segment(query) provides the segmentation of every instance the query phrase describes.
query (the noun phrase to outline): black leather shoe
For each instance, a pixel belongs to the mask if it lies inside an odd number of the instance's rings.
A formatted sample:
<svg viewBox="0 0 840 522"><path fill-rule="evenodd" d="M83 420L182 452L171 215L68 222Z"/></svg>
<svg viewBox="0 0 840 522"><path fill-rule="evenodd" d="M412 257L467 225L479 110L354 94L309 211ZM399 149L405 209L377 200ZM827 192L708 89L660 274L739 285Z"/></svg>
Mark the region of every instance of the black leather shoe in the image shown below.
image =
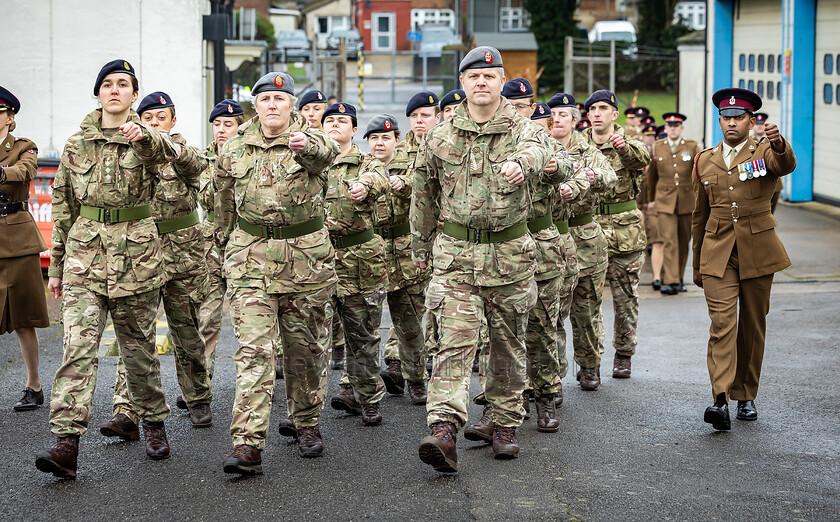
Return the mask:
<svg viewBox="0 0 840 522"><path fill-rule="evenodd" d="M662 285L662 281L659 279L657 279L652 282L652 286L653 290L658 291L660 290Z"/></svg>
<svg viewBox="0 0 840 522"><path fill-rule="evenodd" d="M23 391L23 396L13 407L14 411L23 411L34 410L44 403L43 389L35 392L31 387L25 387Z"/></svg>
<svg viewBox="0 0 840 522"><path fill-rule="evenodd" d="M188 410L189 408L182 395L179 395L177 399L176 400L176 407L182 410Z"/></svg>
<svg viewBox="0 0 840 522"><path fill-rule="evenodd" d="M677 284L670 284L661 288L660 293L664 295L676 295L679 293L679 289Z"/></svg>
<svg viewBox="0 0 840 522"><path fill-rule="evenodd" d="M724 394L720 394L714 404L706 409L704 415L704 422L712 424L715 430L722 431L726 431L731 429L731 423L729 415L728 404Z"/></svg>
<svg viewBox="0 0 840 522"><path fill-rule="evenodd" d="M687 292L687 288L685 286L683 282L683 280L680 280L678 287L679 292Z"/></svg>
<svg viewBox="0 0 840 522"><path fill-rule="evenodd" d="M738 400L737 409L736 419L746 421L755 421L757 418L757 411L753 400L743 401Z"/></svg>

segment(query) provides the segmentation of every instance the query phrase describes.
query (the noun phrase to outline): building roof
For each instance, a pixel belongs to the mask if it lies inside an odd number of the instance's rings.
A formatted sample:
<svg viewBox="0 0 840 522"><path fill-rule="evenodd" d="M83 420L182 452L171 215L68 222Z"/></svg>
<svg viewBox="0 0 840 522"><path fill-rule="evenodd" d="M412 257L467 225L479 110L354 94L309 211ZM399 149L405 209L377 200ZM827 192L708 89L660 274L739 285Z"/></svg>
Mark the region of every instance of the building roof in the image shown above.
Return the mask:
<svg viewBox="0 0 840 522"><path fill-rule="evenodd" d="M538 51L538 46L535 38L532 32L478 32L474 34L475 46L492 46L501 51L510 50Z"/></svg>

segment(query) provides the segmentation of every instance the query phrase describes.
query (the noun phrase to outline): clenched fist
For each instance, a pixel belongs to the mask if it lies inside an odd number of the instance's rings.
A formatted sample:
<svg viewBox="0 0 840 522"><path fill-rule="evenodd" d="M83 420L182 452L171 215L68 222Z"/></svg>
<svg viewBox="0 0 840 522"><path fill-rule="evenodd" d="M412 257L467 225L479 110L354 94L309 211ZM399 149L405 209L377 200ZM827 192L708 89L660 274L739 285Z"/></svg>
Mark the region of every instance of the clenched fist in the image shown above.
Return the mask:
<svg viewBox="0 0 840 522"><path fill-rule="evenodd" d="M293 151L299 153L303 151L307 143L307 137L305 133L299 132L290 133L289 142L289 148Z"/></svg>
<svg viewBox="0 0 840 522"><path fill-rule="evenodd" d="M500 173L505 176L508 182L514 185L520 185L524 180L524 174L520 165L516 162L509 161L502 165Z"/></svg>

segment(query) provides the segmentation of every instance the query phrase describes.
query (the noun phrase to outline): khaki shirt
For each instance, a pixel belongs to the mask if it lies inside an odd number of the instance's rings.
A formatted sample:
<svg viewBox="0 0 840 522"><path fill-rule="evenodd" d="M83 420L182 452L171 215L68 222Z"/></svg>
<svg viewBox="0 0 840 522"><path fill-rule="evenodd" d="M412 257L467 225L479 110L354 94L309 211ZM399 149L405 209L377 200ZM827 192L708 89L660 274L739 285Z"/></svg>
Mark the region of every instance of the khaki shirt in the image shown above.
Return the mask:
<svg viewBox="0 0 840 522"><path fill-rule="evenodd" d="M647 193L648 201L655 202L655 210L660 213L685 215L691 213L694 207L693 190L691 186L691 174L693 170L694 159L701 150L696 141L692 140L680 139L676 148L672 151L668 139L663 139L655 142L653 147L652 160L647 171Z"/></svg>

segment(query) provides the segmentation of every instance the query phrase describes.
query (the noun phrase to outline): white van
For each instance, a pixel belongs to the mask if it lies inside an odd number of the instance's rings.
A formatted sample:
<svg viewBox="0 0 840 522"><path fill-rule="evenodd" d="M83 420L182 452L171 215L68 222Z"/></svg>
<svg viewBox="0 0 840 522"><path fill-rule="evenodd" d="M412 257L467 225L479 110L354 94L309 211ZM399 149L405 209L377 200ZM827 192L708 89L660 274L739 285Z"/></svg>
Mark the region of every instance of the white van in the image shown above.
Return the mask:
<svg viewBox="0 0 840 522"><path fill-rule="evenodd" d="M605 41L613 40L631 43L636 43L636 34L635 29L632 23L628 21L597 21L588 35L590 42Z"/></svg>

